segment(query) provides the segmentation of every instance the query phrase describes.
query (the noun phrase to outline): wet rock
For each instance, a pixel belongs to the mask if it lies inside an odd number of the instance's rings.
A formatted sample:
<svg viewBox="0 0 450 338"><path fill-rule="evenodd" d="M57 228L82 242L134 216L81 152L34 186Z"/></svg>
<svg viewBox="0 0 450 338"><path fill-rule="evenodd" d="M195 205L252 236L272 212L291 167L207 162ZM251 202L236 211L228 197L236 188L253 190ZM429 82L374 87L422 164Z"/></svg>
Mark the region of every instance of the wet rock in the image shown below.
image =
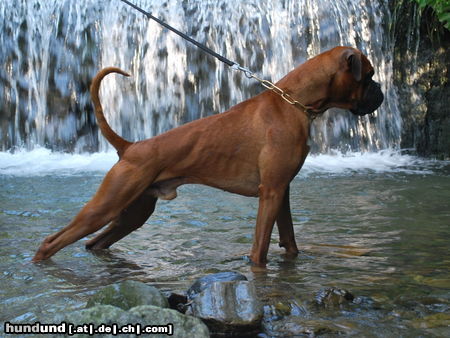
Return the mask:
<svg viewBox="0 0 450 338"><path fill-rule="evenodd" d="M175 293L170 293L168 297L169 307L182 313L185 313L188 300L187 301L187 296Z"/></svg>
<svg viewBox="0 0 450 338"><path fill-rule="evenodd" d="M124 326L128 327L132 326L136 328L138 324L140 326L141 334L145 334L145 330L152 326L150 329L157 329L156 326L164 326L171 324L173 336L182 338L186 337L209 337L209 332L207 327L200 319L184 315L174 310L149 305L145 305L134 307L128 311L109 305L96 305L96 306L56 317L52 322L59 323L63 322L72 323L76 326L84 327L92 323L94 331L103 328L102 335L95 332L94 336L103 338L118 337L134 337L135 335L129 333L113 335L112 333L103 333L107 327L111 328L115 325L119 331ZM152 337L168 337L167 333L156 334L152 331ZM84 334L74 335L78 338L92 337L92 335Z"/></svg>
<svg viewBox="0 0 450 338"><path fill-rule="evenodd" d="M152 305L163 308L169 307L168 301L160 291L154 287L138 281L127 280L121 283L113 284L107 286L100 290L93 296L89 300L86 307L88 308L100 304L106 304L115 306L125 310L141 305Z"/></svg>
<svg viewBox="0 0 450 338"><path fill-rule="evenodd" d="M244 331L246 335L257 331L260 327L263 314L261 305L257 298L255 286L247 281L234 281L230 282L216 282L195 297L195 298L190 304L186 313L201 318L208 326L213 333L218 334L223 334L229 336L238 335Z"/></svg>
<svg viewBox="0 0 450 338"><path fill-rule="evenodd" d="M281 316L286 316L291 314L291 308L290 304L286 304L281 302L279 302L274 305L274 307L275 311Z"/></svg>
<svg viewBox="0 0 450 338"><path fill-rule="evenodd" d="M217 282L243 281L247 281L246 276L237 272L229 271L225 272L221 272L207 275L196 280L187 292L187 296L189 300L194 299L197 295L210 286L214 283Z"/></svg>
<svg viewBox="0 0 450 338"><path fill-rule="evenodd" d="M390 6L396 14L393 19L391 30L395 37L393 61L393 78L398 97L399 109L402 115L402 126L401 149L414 148L419 155L437 157L441 159L450 159L450 106L447 101L450 96L450 83L448 75L450 71L450 31L437 21L434 11L421 11L409 2L390 1ZM415 53L404 53L409 50L415 50ZM415 15L420 12L419 18ZM432 24L434 29L429 29Z"/></svg>
<svg viewBox="0 0 450 338"><path fill-rule="evenodd" d="M165 325L169 323L173 325L173 336L181 338L201 337L209 337L209 331L207 327L200 319L190 316L184 315L172 309L163 309L155 306L147 305L135 307L128 312L134 317L138 319L138 323L145 325ZM152 335L152 337L168 337L165 333L164 335Z"/></svg>
<svg viewBox="0 0 450 338"><path fill-rule="evenodd" d="M264 315L264 321L268 323L269 322L278 321L289 316L296 316L304 318L310 315L308 309L303 305L294 300L293 302L280 301L274 304L268 305L264 305L263 309Z"/></svg>
<svg viewBox="0 0 450 338"><path fill-rule="evenodd" d="M56 316L53 322L58 323L64 322L73 324L76 326L84 326L87 324L93 324L96 329L99 325L108 326L116 325L120 327L132 323L137 323L139 318L134 316L128 312L115 306L107 305L97 305L90 308L76 311L66 314ZM129 337L129 335L97 334L96 337ZM76 338L92 337L92 335L86 334L77 334ZM61 336L52 336L56 338Z"/></svg>
<svg viewBox="0 0 450 338"><path fill-rule="evenodd" d="M349 292L347 290L330 287L332 288L321 289L317 294L315 298L316 304L327 307L333 307L340 306L344 304L347 304L353 301L355 297Z"/></svg>

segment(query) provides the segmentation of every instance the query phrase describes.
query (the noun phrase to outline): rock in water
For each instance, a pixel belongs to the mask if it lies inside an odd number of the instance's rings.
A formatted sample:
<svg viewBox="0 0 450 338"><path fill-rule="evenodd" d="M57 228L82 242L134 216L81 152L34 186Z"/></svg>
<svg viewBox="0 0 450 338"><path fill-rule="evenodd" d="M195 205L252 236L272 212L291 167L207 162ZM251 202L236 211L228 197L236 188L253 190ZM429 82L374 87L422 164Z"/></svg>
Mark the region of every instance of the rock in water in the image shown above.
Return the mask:
<svg viewBox="0 0 450 338"><path fill-rule="evenodd" d="M119 328L130 323L138 323L138 317L135 317L128 312L115 306L107 305L97 305L90 308L76 311L69 313L56 316L53 321L55 323L59 323L63 322L70 323L76 326L85 326L91 323L96 330L100 325L104 327L107 326L111 327L116 324ZM120 334L116 335L106 333L104 334L95 334L95 336L104 338L108 337L129 337L129 335ZM86 334L76 334L75 337L79 338L92 337L92 335ZM53 335L49 337L61 337L61 335Z"/></svg>
<svg viewBox="0 0 450 338"><path fill-rule="evenodd" d="M167 299L164 296L159 290L154 287L138 281L127 280L121 283L109 285L100 290L93 296L89 300L87 304L87 308L100 304L106 304L115 306L125 310L141 305L153 305L158 307L167 308L169 307Z"/></svg>
<svg viewBox="0 0 450 338"><path fill-rule="evenodd" d="M194 337L199 338L209 337L209 332L207 327L200 319L184 315L174 310L162 308L150 305L145 305L134 307L128 311L109 305L97 305L93 307L54 317L53 322L58 323L64 322L73 324L82 327L92 324L92 329L101 331L93 331L95 337L108 338L117 337L126 338L138 336L138 333L143 336L147 336L163 338L168 337L170 333L173 337L186 338ZM118 331L116 335L105 330L105 328L111 328L116 325ZM78 338L92 337L92 335L82 333L74 336ZM128 329L127 333L120 333L124 327ZM134 331L129 331L131 326ZM139 332L136 330L139 324ZM53 337L61 337L55 335Z"/></svg>
<svg viewBox="0 0 450 338"><path fill-rule="evenodd" d="M202 319L214 334L224 334L229 336L238 335L242 332L249 334L252 332L257 332L261 325L261 321L263 316L263 310L261 305L257 298L255 286L247 281L234 281L230 282L216 282L196 296L188 308L186 313Z"/></svg>
<svg viewBox="0 0 450 338"><path fill-rule="evenodd" d="M333 307L338 306L349 303L353 301L355 297L349 292L347 290L330 287L332 288L323 289L318 292L315 298L317 304L327 307Z"/></svg>
<svg viewBox="0 0 450 338"><path fill-rule="evenodd" d="M246 276L237 272L229 271L206 275L196 280L187 292L187 296L190 300L194 299L197 295L210 286L214 283L217 282L243 281L247 281Z"/></svg>
<svg viewBox="0 0 450 338"><path fill-rule="evenodd" d="M167 297L169 305L170 308L178 311L182 313L185 313L188 300L187 301L187 296L180 294L172 292Z"/></svg>
<svg viewBox="0 0 450 338"><path fill-rule="evenodd" d="M143 325L163 325L172 324L173 328L173 337L182 338L189 338L193 337L198 338L209 337L209 331L207 327L200 319L190 316L184 315L175 310L169 309L164 309L149 305L145 305L141 306L135 307L128 312L131 316L139 318L137 321ZM168 337L168 334L152 334L151 337Z"/></svg>

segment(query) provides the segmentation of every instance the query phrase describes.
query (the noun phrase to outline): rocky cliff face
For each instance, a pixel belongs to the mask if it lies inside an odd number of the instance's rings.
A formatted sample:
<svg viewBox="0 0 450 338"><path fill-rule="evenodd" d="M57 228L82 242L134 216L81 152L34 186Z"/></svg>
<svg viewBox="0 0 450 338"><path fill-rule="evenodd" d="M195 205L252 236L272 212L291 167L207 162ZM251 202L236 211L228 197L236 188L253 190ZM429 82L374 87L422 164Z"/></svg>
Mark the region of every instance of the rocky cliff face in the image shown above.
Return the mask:
<svg viewBox="0 0 450 338"><path fill-rule="evenodd" d="M400 110L402 114L403 124L401 148L416 148L418 155L443 159L450 159L450 32L440 24L432 11L428 9L423 12L409 1L399 0L391 3L394 21L391 30L394 41L394 84L396 85L399 97Z"/></svg>

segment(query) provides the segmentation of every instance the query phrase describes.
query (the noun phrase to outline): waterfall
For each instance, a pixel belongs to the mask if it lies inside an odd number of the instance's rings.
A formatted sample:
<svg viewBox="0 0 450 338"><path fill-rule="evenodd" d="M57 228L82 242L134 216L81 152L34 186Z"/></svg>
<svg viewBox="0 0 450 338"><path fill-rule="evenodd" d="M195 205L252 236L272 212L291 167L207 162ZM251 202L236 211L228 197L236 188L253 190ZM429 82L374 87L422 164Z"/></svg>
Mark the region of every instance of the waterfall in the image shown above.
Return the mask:
<svg viewBox="0 0 450 338"><path fill-rule="evenodd" d="M104 151L110 147L100 134L95 121L88 91L90 80L101 67L117 66L131 73L132 77L109 76L103 83L101 93L106 117L114 130L127 139L135 141L147 138L194 119L221 112L261 91L261 86L201 51L118 0L103 2L92 0L77 1L17 0L0 2L0 150L31 148L38 146L67 152ZM386 0L251 0L239 3L224 0L180 1L134 0L138 5L221 54L252 70L261 77L275 81L309 58L337 45L348 45L358 48L369 57L375 68L375 79L381 82L385 98L383 105L371 116L357 117L344 110L331 110L314 121L312 128L313 152L346 151L373 151L400 146L401 121L395 89L392 83L392 46L387 29L390 16Z"/></svg>

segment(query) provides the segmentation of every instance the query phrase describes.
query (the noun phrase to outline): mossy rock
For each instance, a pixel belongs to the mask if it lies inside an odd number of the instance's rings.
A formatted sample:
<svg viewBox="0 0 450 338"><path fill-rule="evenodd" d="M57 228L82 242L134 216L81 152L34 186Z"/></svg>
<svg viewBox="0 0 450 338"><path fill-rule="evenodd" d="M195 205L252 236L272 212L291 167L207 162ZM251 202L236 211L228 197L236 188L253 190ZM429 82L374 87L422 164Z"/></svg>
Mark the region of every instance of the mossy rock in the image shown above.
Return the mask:
<svg viewBox="0 0 450 338"><path fill-rule="evenodd" d="M144 326L147 325L164 325L171 324L173 328L173 336L179 338L189 338L194 337L198 338L209 337L209 331L207 327L200 319L190 316L184 315L175 310L169 309L164 309L149 305L145 305L141 306L135 307L128 312L133 318L138 318L138 322ZM167 334L152 334L152 337L167 337Z"/></svg>

